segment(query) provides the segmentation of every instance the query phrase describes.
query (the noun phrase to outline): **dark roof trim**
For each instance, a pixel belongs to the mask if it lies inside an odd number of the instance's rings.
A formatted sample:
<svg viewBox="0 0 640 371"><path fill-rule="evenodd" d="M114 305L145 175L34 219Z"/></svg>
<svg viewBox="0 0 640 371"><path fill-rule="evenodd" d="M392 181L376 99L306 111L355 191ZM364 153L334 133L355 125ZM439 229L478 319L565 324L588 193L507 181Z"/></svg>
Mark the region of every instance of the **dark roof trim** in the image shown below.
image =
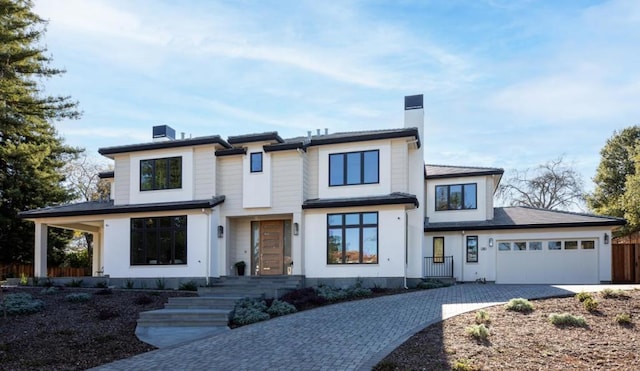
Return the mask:
<svg viewBox="0 0 640 371"><path fill-rule="evenodd" d="M114 175L114 171L103 171L105 172L100 172L98 173L98 177L101 179L105 179L114 178L115 174Z"/></svg>
<svg viewBox="0 0 640 371"><path fill-rule="evenodd" d="M225 148L231 148L231 145L222 139L218 134L214 136L199 137L193 139L175 140L128 145L101 148L97 151L102 155L110 155L123 153L136 152L150 150L172 148L193 146L211 144L218 144Z"/></svg>
<svg viewBox="0 0 640 371"><path fill-rule="evenodd" d="M212 208L224 202L226 196L218 196L208 200L200 200L181 202L160 203L139 205L122 205L114 206L111 202L107 203L102 203L105 207L98 207L82 209L74 209L72 205L66 205L55 207L25 211L18 214L18 218L29 219L92 215L116 214L181 210L186 210L202 208ZM100 202L89 202L85 204L100 204ZM66 211L65 208L71 208Z"/></svg>
<svg viewBox="0 0 640 371"><path fill-rule="evenodd" d="M376 206L381 205L391 205L412 204L418 208L419 203L415 195L400 193L391 193L393 194L382 196L350 198L330 199L315 199L307 200L302 204L302 209L311 209L328 208L347 207Z"/></svg>
<svg viewBox="0 0 640 371"><path fill-rule="evenodd" d="M442 174L432 175L426 174L426 179L434 179L455 178L473 176L501 175L503 176L504 170L500 169L493 169L495 170L480 171L468 172L464 172L452 174Z"/></svg>
<svg viewBox="0 0 640 371"><path fill-rule="evenodd" d="M306 151L306 149L303 142L291 142L287 143L277 144L263 146L263 148L265 152L269 152L282 151L287 150L302 149Z"/></svg>
<svg viewBox="0 0 640 371"><path fill-rule="evenodd" d="M626 224L626 221L616 220L608 220L610 221L587 222L557 223L533 224L505 225L475 225L463 226L459 225L453 226L440 226L436 225L432 226L427 226L424 228L424 232L437 232L460 231L500 230L532 229L555 228L597 227L606 226L621 226Z"/></svg>
<svg viewBox="0 0 640 371"><path fill-rule="evenodd" d="M233 144L231 145L255 142L274 141L278 143L284 143L284 140L279 136L277 132L264 132L266 133L250 134L234 136L228 136L228 143Z"/></svg>
<svg viewBox="0 0 640 371"><path fill-rule="evenodd" d="M238 155L242 155L246 154L246 148L233 148L229 149L225 149L216 151L215 154L218 157L225 156Z"/></svg>
<svg viewBox="0 0 640 371"><path fill-rule="evenodd" d="M411 136L416 137L418 149L421 145L418 128L407 128L386 132L378 132L367 134L357 134L333 137L312 139L309 143L308 146L335 144L355 142L375 140L399 138Z"/></svg>

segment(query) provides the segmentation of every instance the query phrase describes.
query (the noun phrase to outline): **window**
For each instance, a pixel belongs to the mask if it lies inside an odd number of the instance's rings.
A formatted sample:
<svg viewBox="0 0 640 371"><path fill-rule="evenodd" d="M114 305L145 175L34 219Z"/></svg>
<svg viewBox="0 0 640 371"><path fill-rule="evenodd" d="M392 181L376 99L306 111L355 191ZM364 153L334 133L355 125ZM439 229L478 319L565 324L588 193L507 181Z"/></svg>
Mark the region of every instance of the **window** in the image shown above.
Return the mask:
<svg viewBox="0 0 640 371"><path fill-rule="evenodd" d="M140 190L143 191L181 188L182 168L182 157L172 157L170 158L166 158L142 160L140 162Z"/></svg>
<svg viewBox="0 0 640 371"><path fill-rule="evenodd" d="M433 262L436 263L444 263L444 237L434 237L433 240Z"/></svg>
<svg viewBox="0 0 640 371"><path fill-rule="evenodd" d="M591 240L583 240L585 241L581 241L581 248L584 249L595 249L595 241Z"/></svg>
<svg viewBox="0 0 640 371"><path fill-rule="evenodd" d="M526 249L526 242L514 242L513 247L514 251L525 251Z"/></svg>
<svg viewBox="0 0 640 371"><path fill-rule="evenodd" d="M328 232L327 247L327 264L378 264L378 212L369 212L367 213L327 214L327 228Z"/></svg>
<svg viewBox="0 0 640 371"><path fill-rule="evenodd" d="M500 242L498 245L499 252L500 251L510 251L511 249L511 243L509 242Z"/></svg>
<svg viewBox="0 0 640 371"><path fill-rule="evenodd" d="M161 265L186 264L187 260L187 216L172 216L170 217L138 218L131 218L131 254L130 259L131 265Z"/></svg>
<svg viewBox="0 0 640 371"><path fill-rule="evenodd" d="M549 241L548 244L548 249L551 250L561 250L561 246L562 242L560 241Z"/></svg>
<svg viewBox="0 0 640 371"><path fill-rule="evenodd" d="M467 236L466 247L467 251L467 255L466 260L469 263L477 263L478 261L478 237L476 236Z"/></svg>
<svg viewBox="0 0 640 371"><path fill-rule="evenodd" d="M251 153L250 156L250 170L252 173L257 172L262 172L263 170L263 153L261 152L257 152L255 153Z"/></svg>
<svg viewBox="0 0 640 371"><path fill-rule="evenodd" d="M542 242L538 241L534 241L536 242L529 242L529 250L532 251L538 251L542 250Z"/></svg>
<svg viewBox="0 0 640 371"><path fill-rule="evenodd" d="M329 186L335 186L366 184L372 184L379 183L379 150L331 154L329 156Z"/></svg>
<svg viewBox="0 0 640 371"><path fill-rule="evenodd" d="M435 207L436 211L452 210L473 209L477 209L477 184L474 183L470 184L446 185L435 186Z"/></svg>
<svg viewBox="0 0 640 371"><path fill-rule="evenodd" d="M572 241L565 241L565 250L576 250L578 247L578 241L574 241L576 240Z"/></svg>

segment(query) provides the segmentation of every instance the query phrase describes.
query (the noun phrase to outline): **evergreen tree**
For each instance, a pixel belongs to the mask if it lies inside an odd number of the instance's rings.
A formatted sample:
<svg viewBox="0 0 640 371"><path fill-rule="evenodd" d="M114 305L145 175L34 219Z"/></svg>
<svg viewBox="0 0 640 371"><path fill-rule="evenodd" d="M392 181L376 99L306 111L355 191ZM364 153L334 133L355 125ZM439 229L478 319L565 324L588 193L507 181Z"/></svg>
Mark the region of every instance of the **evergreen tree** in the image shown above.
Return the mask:
<svg viewBox="0 0 640 371"><path fill-rule="evenodd" d="M57 120L80 118L76 102L65 96L51 96L46 94L42 82L46 79L64 73L63 70L50 67L51 58L45 54L46 49L39 43L45 31L46 22L32 11L33 2L25 0L0 0L0 261L30 262L33 258L34 232L33 224L17 219L18 212L70 201L73 196L61 185L64 178L60 170L66 162L77 155L81 150L66 145L56 132L52 122ZM50 249L54 249L64 242L64 234L50 233Z"/></svg>

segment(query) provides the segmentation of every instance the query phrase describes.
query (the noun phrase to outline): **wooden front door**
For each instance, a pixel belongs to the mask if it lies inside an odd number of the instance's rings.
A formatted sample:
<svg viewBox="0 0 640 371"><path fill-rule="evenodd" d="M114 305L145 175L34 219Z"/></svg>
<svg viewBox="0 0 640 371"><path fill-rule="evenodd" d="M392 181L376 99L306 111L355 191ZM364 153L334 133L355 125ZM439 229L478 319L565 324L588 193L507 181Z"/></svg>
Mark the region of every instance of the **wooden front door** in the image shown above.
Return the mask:
<svg viewBox="0 0 640 371"><path fill-rule="evenodd" d="M284 274L284 243L283 239L284 235L284 221L264 221L260 222L260 250L259 255L260 259L259 266L259 275L280 275Z"/></svg>
<svg viewBox="0 0 640 371"><path fill-rule="evenodd" d="M640 283L640 269L639 265L640 261L640 244L612 244L612 281L615 283Z"/></svg>

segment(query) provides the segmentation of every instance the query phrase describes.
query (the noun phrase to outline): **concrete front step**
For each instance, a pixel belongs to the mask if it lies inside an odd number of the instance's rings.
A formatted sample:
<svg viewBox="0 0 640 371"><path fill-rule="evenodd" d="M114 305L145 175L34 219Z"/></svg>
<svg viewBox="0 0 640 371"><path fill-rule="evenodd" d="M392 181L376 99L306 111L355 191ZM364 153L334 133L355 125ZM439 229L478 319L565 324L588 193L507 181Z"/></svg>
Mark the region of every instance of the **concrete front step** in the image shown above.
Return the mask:
<svg viewBox="0 0 640 371"><path fill-rule="evenodd" d="M225 309L232 310L236 302L243 298L238 296L212 296L210 297L173 297L169 298L168 303L163 307L166 309Z"/></svg>
<svg viewBox="0 0 640 371"><path fill-rule="evenodd" d="M215 327L219 326L226 327L229 321L230 309L161 309L147 312L141 312L137 323L139 327Z"/></svg>
<svg viewBox="0 0 640 371"><path fill-rule="evenodd" d="M278 298L287 293L294 290L296 288L286 287L234 287L222 286L224 287L204 287L198 288L198 295L202 297L227 297L231 296L251 297L256 298L260 297L273 298Z"/></svg>

